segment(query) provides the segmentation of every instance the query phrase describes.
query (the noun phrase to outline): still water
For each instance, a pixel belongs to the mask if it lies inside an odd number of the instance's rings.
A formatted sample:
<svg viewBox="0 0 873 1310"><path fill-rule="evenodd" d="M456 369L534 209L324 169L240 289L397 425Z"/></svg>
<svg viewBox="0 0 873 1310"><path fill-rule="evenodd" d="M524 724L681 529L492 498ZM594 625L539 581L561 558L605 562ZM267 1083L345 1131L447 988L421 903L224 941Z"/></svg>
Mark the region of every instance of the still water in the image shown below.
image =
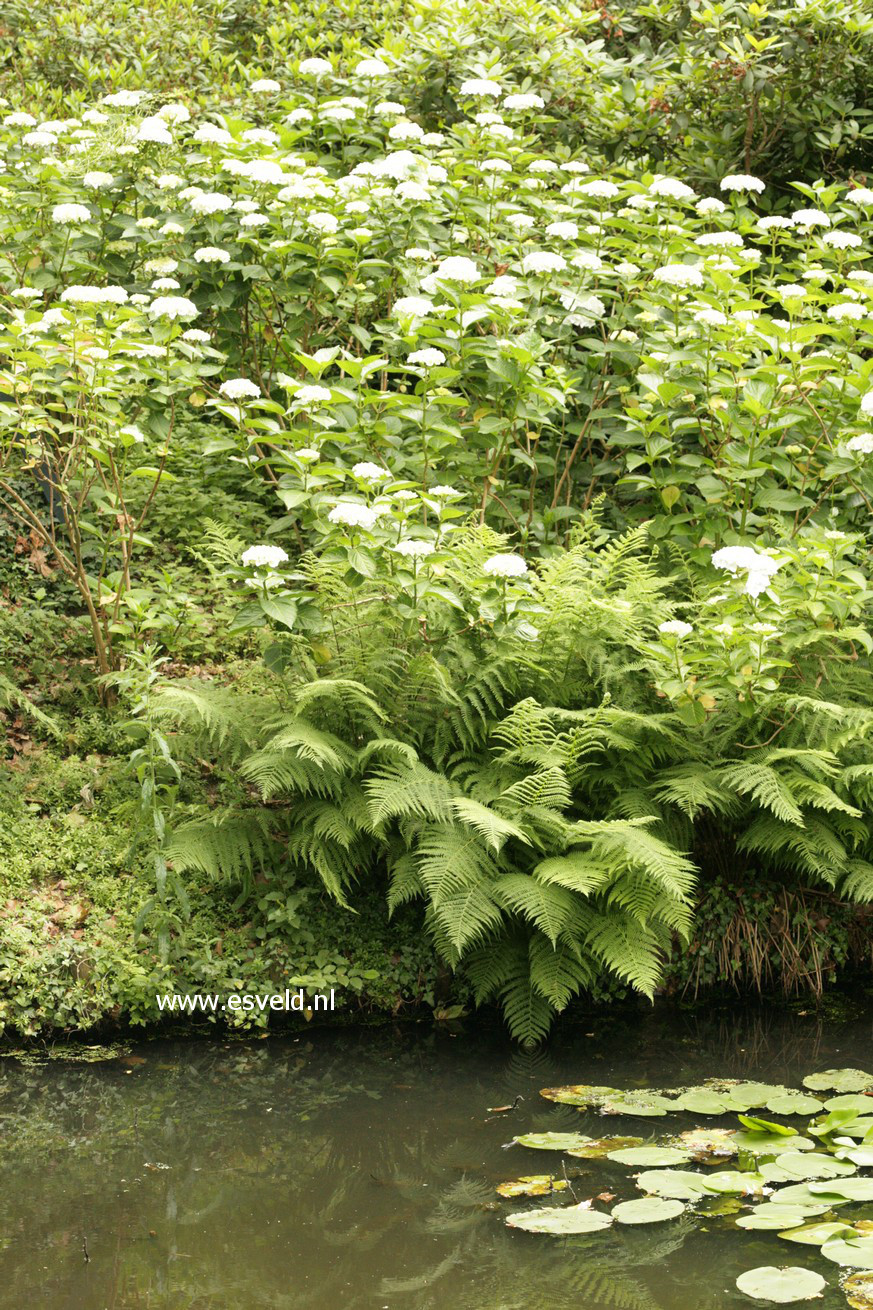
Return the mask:
<svg viewBox="0 0 873 1310"><path fill-rule="evenodd" d="M565 1239L508 1230L502 1216L540 1202L499 1200L497 1182L558 1167L559 1156L506 1146L515 1133L551 1130L656 1135L707 1120L604 1119L540 1099L540 1087L582 1082L618 1086L673 1086L716 1075L792 1084L814 1070L850 1065L873 1070L873 1011L836 1021L812 1014L724 1011L703 1016L605 1016L563 1033L547 1048L530 1054L513 1049L500 1034L436 1032L426 1026L350 1032L328 1031L250 1042L149 1042L101 1064L53 1060L37 1067L0 1059L0 1309L5 1310L260 1310L380 1310L705 1310L756 1305L734 1290L736 1275L760 1264L804 1264L830 1279L820 1310L845 1306L835 1267L815 1249L781 1242L774 1234L738 1231L729 1218L682 1216L672 1222ZM579 1159L578 1197L610 1191L622 1199L635 1195L627 1167ZM524 1097L512 1114L488 1112Z"/></svg>

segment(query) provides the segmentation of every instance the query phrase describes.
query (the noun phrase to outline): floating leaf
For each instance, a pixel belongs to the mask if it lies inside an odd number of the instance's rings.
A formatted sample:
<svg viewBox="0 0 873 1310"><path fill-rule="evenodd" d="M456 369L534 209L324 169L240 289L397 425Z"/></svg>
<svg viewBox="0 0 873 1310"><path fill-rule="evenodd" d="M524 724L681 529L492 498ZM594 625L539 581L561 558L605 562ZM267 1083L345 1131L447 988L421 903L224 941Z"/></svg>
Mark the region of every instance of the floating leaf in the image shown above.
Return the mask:
<svg viewBox="0 0 873 1310"><path fill-rule="evenodd" d="M858 1236L850 1239L838 1238L826 1243L822 1247L822 1254L834 1262L844 1266L867 1269L873 1269L873 1237Z"/></svg>
<svg viewBox="0 0 873 1310"><path fill-rule="evenodd" d="M520 1196L532 1196L547 1195L554 1191L564 1191L570 1186L566 1180L557 1179L551 1175L536 1175L534 1176L524 1176L516 1180L502 1183L497 1186L496 1190L499 1195L509 1198Z"/></svg>
<svg viewBox="0 0 873 1310"><path fill-rule="evenodd" d="M554 1102L584 1107L597 1107L606 1099L618 1097L623 1094L614 1088L589 1085L571 1085L569 1086L545 1088L540 1090L541 1096Z"/></svg>
<svg viewBox="0 0 873 1310"><path fill-rule="evenodd" d="M659 1167L683 1164L690 1161L691 1157L689 1152L670 1147L646 1146L636 1148L615 1150L608 1153L608 1158L613 1161L631 1166L650 1167Z"/></svg>
<svg viewBox="0 0 873 1310"><path fill-rule="evenodd" d="M642 1145L643 1139L639 1137L631 1137L611 1136L588 1141L583 1147L569 1149L568 1153L576 1158L589 1159L605 1158L613 1151Z"/></svg>
<svg viewBox="0 0 873 1310"><path fill-rule="evenodd" d="M826 1204L831 1206L846 1204L848 1199L835 1190L843 1184L837 1182L822 1182L800 1183L779 1188L773 1199L776 1203L802 1207Z"/></svg>
<svg viewBox="0 0 873 1310"><path fill-rule="evenodd" d="M873 1275L865 1273L856 1273L845 1278L842 1285L849 1306L854 1310L873 1310Z"/></svg>
<svg viewBox="0 0 873 1310"><path fill-rule="evenodd" d="M508 1215L505 1222L508 1226L535 1233L542 1233L561 1236L572 1234L595 1233L608 1227L614 1222L610 1214L591 1209L588 1201L576 1206L543 1208Z"/></svg>
<svg viewBox="0 0 873 1310"><path fill-rule="evenodd" d="M726 1113L730 1108L725 1097L705 1088L692 1088L683 1093L678 1099L676 1108L688 1112L705 1115L718 1115Z"/></svg>
<svg viewBox="0 0 873 1310"><path fill-rule="evenodd" d="M677 1145L691 1153L693 1160L700 1162L729 1158L737 1154L737 1142L735 1133L728 1129L713 1129L697 1128L679 1134L675 1141Z"/></svg>
<svg viewBox="0 0 873 1310"><path fill-rule="evenodd" d="M775 1097L787 1094L791 1090L782 1086L751 1082L734 1084L729 1090L726 1097L729 1108L741 1111L766 1106L769 1100Z"/></svg>
<svg viewBox="0 0 873 1310"><path fill-rule="evenodd" d="M838 1159L845 1159L862 1168L873 1167L873 1147L842 1147L836 1150L835 1154Z"/></svg>
<svg viewBox="0 0 873 1310"><path fill-rule="evenodd" d="M857 1236L856 1232L851 1226L835 1221L815 1222L803 1225L786 1232L780 1232L779 1236L787 1240L803 1244L821 1246L827 1241L837 1236Z"/></svg>
<svg viewBox="0 0 873 1310"><path fill-rule="evenodd" d="M798 1136L787 1137L769 1133L759 1132L740 1132L735 1135L735 1139L738 1150L758 1156L763 1155L770 1156L780 1154L785 1151L810 1151L815 1149L815 1144L806 1138Z"/></svg>
<svg viewBox="0 0 873 1310"><path fill-rule="evenodd" d="M851 1110L857 1116L873 1114L873 1097L855 1093L853 1094L842 1094L832 1097L825 1101L823 1107L826 1111L843 1110Z"/></svg>
<svg viewBox="0 0 873 1310"><path fill-rule="evenodd" d="M764 1180L761 1174L727 1170L706 1175L704 1179L708 1190L717 1194L748 1195L760 1195L763 1190Z"/></svg>
<svg viewBox="0 0 873 1310"><path fill-rule="evenodd" d="M615 1222L632 1225L654 1223L670 1220L677 1217L684 1212L685 1207L681 1201L650 1196L621 1203L613 1208L612 1214Z"/></svg>
<svg viewBox="0 0 873 1310"><path fill-rule="evenodd" d="M809 1189L812 1194L825 1193L857 1202L868 1201L873 1201L873 1178L854 1177L836 1179L826 1182L813 1182L809 1183Z"/></svg>
<svg viewBox="0 0 873 1310"><path fill-rule="evenodd" d="M844 1093L855 1093L873 1089L873 1076L863 1071L849 1068L827 1070L804 1078L803 1085L813 1091L827 1091L831 1090Z"/></svg>
<svg viewBox="0 0 873 1310"><path fill-rule="evenodd" d="M795 1129L756 1117L739 1114L738 1119L749 1131L765 1133L774 1136L789 1137L795 1135Z"/></svg>
<svg viewBox="0 0 873 1310"><path fill-rule="evenodd" d="M783 1235L782 1230L796 1229L803 1225L814 1215L826 1213L829 1207L825 1205L815 1206L811 1208L782 1204L768 1203L754 1208L750 1213L742 1216L736 1220L737 1226L749 1230L776 1231Z"/></svg>
<svg viewBox="0 0 873 1310"><path fill-rule="evenodd" d="M782 1152L776 1161L761 1165L761 1172L767 1181L780 1182L808 1179L829 1179L849 1175L855 1172L855 1166L849 1162L843 1161L818 1152Z"/></svg>
<svg viewBox="0 0 873 1310"><path fill-rule="evenodd" d="M766 1109L773 1113L788 1116L795 1115L811 1115L819 1113L823 1108L822 1103L818 1098L796 1091L788 1090L767 1100Z"/></svg>
<svg viewBox="0 0 873 1310"><path fill-rule="evenodd" d="M711 1194L704 1176L696 1172L666 1168L641 1173L637 1179L637 1185L643 1191L676 1200L692 1200Z"/></svg>
<svg viewBox="0 0 873 1310"><path fill-rule="evenodd" d="M517 1144L534 1149L565 1151L583 1146L588 1143L591 1139L580 1133L554 1132L546 1132L542 1133L530 1133L518 1136L514 1140Z"/></svg>
<svg viewBox="0 0 873 1310"><path fill-rule="evenodd" d="M780 1268L765 1266L744 1273L735 1281L738 1290L750 1297L782 1304L790 1303L819 1297L826 1286L826 1280L816 1272L797 1267Z"/></svg>
<svg viewBox="0 0 873 1310"><path fill-rule="evenodd" d="M604 1115L623 1115L647 1117L661 1117L676 1109L676 1102L656 1093L623 1093L612 1099L603 1100L600 1107L600 1113Z"/></svg>

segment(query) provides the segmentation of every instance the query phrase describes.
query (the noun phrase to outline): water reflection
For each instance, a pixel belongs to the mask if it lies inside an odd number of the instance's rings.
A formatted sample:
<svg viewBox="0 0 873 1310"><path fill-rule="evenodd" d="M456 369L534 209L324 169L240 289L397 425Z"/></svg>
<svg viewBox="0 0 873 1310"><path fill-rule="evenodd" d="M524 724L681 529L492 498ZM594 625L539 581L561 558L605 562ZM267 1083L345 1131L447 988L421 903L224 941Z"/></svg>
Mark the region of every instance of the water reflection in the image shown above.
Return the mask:
<svg viewBox="0 0 873 1310"><path fill-rule="evenodd" d="M771 1235L739 1232L727 1219L685 1216L669 1224L559 1240L506 1230L501 1216L519 1204L496 1199L495 1183L545 1166L541 1159L505 1145L516 1131L603 1130L602 1122L538 1097L540 1087L573 1081L625 1086L672 1085L718 1074L792 1083L814 1068L845 1064L873 1067L870 1013L835 1023L814 1015L726 1012L701 1017L603 1016L532 1054L511 1048L499 1034L452 1037L426 1028L312 1035L248 1043L143 1043L130 1059L85 1065L53 1061L37 1068L0 1060L0 1307L4 1310L128 1310L356 1309L463 1310L709 1310L742 1303L732 1284L742 1269L775 1261ZM609 1189L629 1193L626 1170L581 1160L580 1195ZM659 1125L610 1119L609 1131L656 1134ZM511 1115L488 1114L518 1096L525 1098ZM842 1295L832 1290L821 1306L843 1305Z"/></svg>

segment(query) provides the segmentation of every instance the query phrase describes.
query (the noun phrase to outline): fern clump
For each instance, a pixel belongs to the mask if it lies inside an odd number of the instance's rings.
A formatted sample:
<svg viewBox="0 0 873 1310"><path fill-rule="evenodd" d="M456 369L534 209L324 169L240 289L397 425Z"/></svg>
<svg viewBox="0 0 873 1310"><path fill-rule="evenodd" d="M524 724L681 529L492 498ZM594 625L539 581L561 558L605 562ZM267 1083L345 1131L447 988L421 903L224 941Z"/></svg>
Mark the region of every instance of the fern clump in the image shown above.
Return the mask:
<svg viewBox="0 0 873 1310"><path fill-rule="evenodd" d="M537 1041L574 996L611 978L651 998L673 941L688 937L700 877L750 866L774 876L826 884L848 898L873 899L873 835L870 824L873 712L845 695L859 649L870 645L861 621L864 597L851 594L833 570L820 584L813 609L801 581L824 544L802 535L784 548L779 593L750 596L741 578L718 581L688 570L679 602L642 526L612 539L588 514L568 548L548 556L535 572L480 523L439 524L427 544L404 553L349 532L328 533L323 551L305 557L278 585L257 577L245 611L253 622L293 599L295 618L284 623L272 693L248 698L221 688L167 686L158 709L231 767L245 798L232 809L193 817L175 832L170 853L175 864L245 885L265 865L318 879L339 905L351 910L359 893L383 885L389 910L416 902L437 950L450 968L465 970L480 1001L499 1001L515 1036Z"/></svg>

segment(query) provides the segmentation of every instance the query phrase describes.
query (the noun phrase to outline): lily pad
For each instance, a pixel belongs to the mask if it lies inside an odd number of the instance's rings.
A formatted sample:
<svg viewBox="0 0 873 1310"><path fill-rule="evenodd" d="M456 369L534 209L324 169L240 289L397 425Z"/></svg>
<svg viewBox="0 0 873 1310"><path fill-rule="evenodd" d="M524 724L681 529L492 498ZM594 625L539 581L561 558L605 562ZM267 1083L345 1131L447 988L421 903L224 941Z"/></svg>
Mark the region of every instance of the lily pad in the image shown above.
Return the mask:
<svg viewBox="0 0 873 1310"><path fill-rule="evenodd" d="M808 1076L803 1079L803 1085L813 1091L834 1091L844 1093L855 1093L873 1089L873 1075L857 1069L849 1068L827 1070L820 1073Z"/></svg>
<svg viewBox="0 0 873 1310"><path fill-rule="evenodd" d="M536 1175L532 1176L524 1176L516 1180L504 1182L498 1185L496 1189L497 1193L503 1197L512 1198L519 1196L534 1196L547 1195L553 1192L566 1190L570 1184L565 1180L557 1179L551 1175Z"/></svg>
<svg viewBox="0 0 873 1310"><path fill-rule="evenodd" d="M600 1106L600 1113L604 1115L623 1115L645 1117L662 1117L676 1109L676 1101L667 1098L656 1093L622 1093L611 1099L604 1100Z"/></svg>
<svg viewBox="0 0 873 1310"><path fill-rule="evenodd" d="M779 1236L787 1240L802 1244L821 1246L826 1242L837 1237L853 1237L857 1235L854 1229L849 1225L835 1221L809 1223L785 1232L780 1232Z"/></svg>
<svg viewBox="0 0 873 1310"><path fill-rule="evenodd" d="M696 1128L680 1134L673 1140L678 1147L689 1152L696 1162L705 1162L730 1158L738 1153L736 1134L731 1129L718 1129Z"/></svg>
<svg viewBox="0 0 873 1310"><path fill-rule="evenodd" d="M540 1089L541 1096L554 1102L584 1107L595 1107L600 1105L603 1100L622 1095L618 1090L614 1088L583 1084Z"/></svg>
<svg viewBox="0 0 873 1310"><path fill-rule="evenodd" d="M816 1272L797 1267L776 1268L770 1265L745 1272L736 1281L737 1289L749 1297L776 1303L785 1304L819 1297L826 1286L826 1280Z"/></svg>
<svg viewBox="0 0 873 1310"><path fill-rule="evenodd" d="M777 1085L752 1082L734 1084L727 1094L727 1101L729 1108L741 1111L765 1107L770 1099L788 1093L790 1089Z"/></svg>
<svg viewBox="0 0 873 1310"><path fill-rule="evenodd" d="M637 1178L637 1186L645 1192L675 1200L693 1200L711 1194L706 1178L701 1174L690 1171L666 1168L643 1172Z"/></svg>
<svg viewBox="0 0 873 1310"><path fill-rule="evenodd" d="M831 1260L843 1266L867 1269L873 1269L873 1237L858 1236L850 1239L839 1237L822 1245L822 1254Z"/></svg>
<svg viewBox="0 0 873 1310"><path fill-rule="evenodd" d="M873 1097L856 1093L852 1094L842 1094L832 1097L825 1101L823 1107L825 1111L844 1110L852 1110L856 1116L873 1115Z"/></svg>
<svg viewBox="0 0 873 1310"><path fill-rule="evenodd" d="M799 1183L779 1188L773 1198L774 1203L805 1207L823 1204L834 1206L846 1204L849 1198L842 1196L837 1188L841 1186L841 1182L819 1182Z"/></svg>
<svg viewBox="0 0 873 1310"><path fill-rule="evenodd" d="M689 1162L691 1158L691 1153L676 1148L652 1146L643 1146L636 1148L615 1150L608 1153L608 1158L613 1161L631 1166L648 1167L652 1168L679 1165Z"/></svg>
<svg viewBox="0 0 873 1310"><path fill-rule="evenodd" d="M513 1140L518 1144L532 1149L543 1150L565 1151L583 1146L592 1139L578 1133L544 1132L546 1133L529 1133L518 1136Z"/></svg>
<svg viewBox="0 0 873 1310"><path fill-rule="evenodd" d="M761 1174L728 1170L706 1175L704 1180L708 1191L718 1194L739 1195L759 1195L763 1193L764 1180Z"/></svg>
<svg viewBox="0 0 873 1310"><path fill-rule="evenodd" d="M842 1287L847 1299L848 1306L855 1310L873 1310L873 1274L863 1273L850 1274L843 1280Z"/></svg>
<svg viewBox="0 0 873 1310"><path fill-rule="evenodd" d="M829 1207L824 1205L809 1209L805 1207L768 1203L756 1207L749 1213L741 1216L736 1221L737 1226L747 1230L776 1231L783 1235L783 1230L796 1229L806 1224L813 1215L826 1213Z"/></svg>
<svg viewBox="0 0 873 1310"><path fill-rule="evenodd" d="M642 1138L634 1137L608 1136L603 1138L589 1139L583 1146L571 1148L567 1153L575 1158L590 1159L606 1158L613 1151L640 1146L643 1142Z"/></svg>
<svg viewBox="0 0 873 1310"><path fill-rule="evenodd" d="M757 1156L774 1156L786 1151L813 1151L816 1144L801 1136L782 1136L767 1132L747 1131L736 1133L735 1140L739 1150Z"/></svg>
<svg viewBox="0 0 873 1310"><path fill-rule="evenodd" d="M775 1161L763 1164L760 1171L767 1181L776 1182L830 1179L849 1175L855 1172L855 1166L850 1162L839 1160L831 1156L816 1152L782 1152Z"/></svg>
<svg viewBox="0 0 873 1310"><path fill-rule="evenodd" d="M589 1203L584 1202L580 1205L565 1207L547 1207L508 1215L505 1221L508 1226L534 1233L541 1233L559 1236L599 1232L613 1224L612 1215L591 1209Z"/></svg>
<svg viewBox="0 0 873 1310"><path fill-rule="evenodd" d="M822 1109L822 1102L816 1097L798 1091L788 1090L778 1095L770 1098L765 1106L771 1113L789 1116L796 1115L811 1115L819 1113Z"/></svg>
<svg viewBox="0 0 873 1310"><path fill-rule="evenodd" d="M614 1207L612 1213L614 1219L617 1223L634 1225L654 1223L670 1220L677 1217L684 1212L686 1206L679 1200L662 1198L650 1196L621 1203Z"/></svg>
<svg viewBox="0 0 873 1310"><path fill-rule="evenodd" d="M865 1168L873 1167L873 1146L867 1147L841 1147L835 1151L836 1158L850 1161L858 1167Z"/></svg>
<svg viewBox="0 0 873 1310"><path fill-rule="evenodd" d="M873 1201L873 1178L854 1177L835 1179L825 1182L810 1182L809 1187L810 1192L814 1194L825 1193L858 1202Z"/></svg>
<svg viewBox="0 0 873 1310"><path fill-rule="evenodd" d="M705 1088L692 1088L683 1093L678 1099L675 1107L680 1110L703 1115L720 1115L728 1112L730 1108L724 1096Z"/></svg>

